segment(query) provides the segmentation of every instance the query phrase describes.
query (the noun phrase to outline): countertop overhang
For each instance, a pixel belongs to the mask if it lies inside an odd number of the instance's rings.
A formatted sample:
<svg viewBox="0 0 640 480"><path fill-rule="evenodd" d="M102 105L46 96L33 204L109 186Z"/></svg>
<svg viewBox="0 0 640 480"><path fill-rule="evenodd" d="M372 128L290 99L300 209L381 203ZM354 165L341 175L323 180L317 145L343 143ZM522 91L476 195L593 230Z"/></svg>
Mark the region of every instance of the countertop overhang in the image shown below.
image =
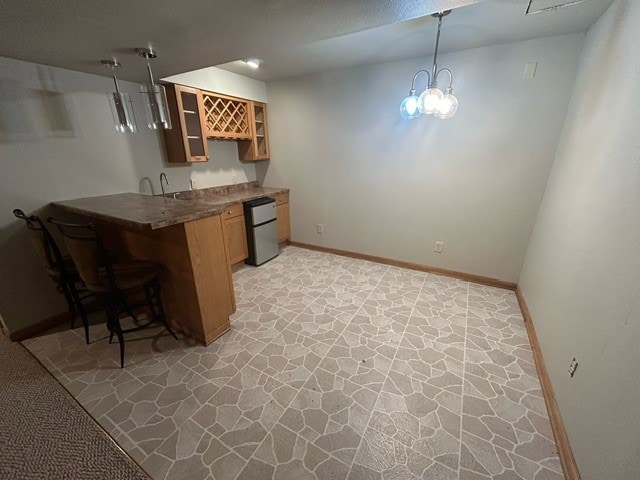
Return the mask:
<svg viewBox="0 0 640 480"><path fill-rule="evenodd" d="M125 193L52 202L53 206L66 211L130 228L146 230L153 230L217 215L223 212L225 208L232 204L266 196L271 196L290 191L285 188L270 188L258 186L231 192L218 193L215 189L208 189L193 192L203 192L190 198L175 199L170 197L155 196L133 193Z"/></svg>

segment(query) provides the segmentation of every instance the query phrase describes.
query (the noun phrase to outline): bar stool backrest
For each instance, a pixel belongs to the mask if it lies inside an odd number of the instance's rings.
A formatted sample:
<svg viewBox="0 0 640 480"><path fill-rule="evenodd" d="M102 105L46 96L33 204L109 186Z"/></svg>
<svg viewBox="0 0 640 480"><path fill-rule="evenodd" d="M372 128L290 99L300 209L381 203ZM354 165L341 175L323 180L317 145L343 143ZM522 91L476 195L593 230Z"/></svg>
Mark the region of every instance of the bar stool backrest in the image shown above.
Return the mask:
<svg viewBox="0 0 640 480"><path fill-rule="evenodd" d="M89 290L102 291L109 289L111 285L115 284L111 262L94 224L76 224L61 222L51 217L47 221L57 226L63 236L63 239L79 274ZM104 265L107 273L107 285L104 278L100 273L100 265Z"/></svg>
<svg viewBox="0 0 640 480"><path fill-rule="evenodd" d="M48 274L56 281L64 276L64 264L62 255L55 241L40 219L35 215L27 216L21 209L14 209L13 213L16 217L25 221L32 243L36 252Z"/></svg>

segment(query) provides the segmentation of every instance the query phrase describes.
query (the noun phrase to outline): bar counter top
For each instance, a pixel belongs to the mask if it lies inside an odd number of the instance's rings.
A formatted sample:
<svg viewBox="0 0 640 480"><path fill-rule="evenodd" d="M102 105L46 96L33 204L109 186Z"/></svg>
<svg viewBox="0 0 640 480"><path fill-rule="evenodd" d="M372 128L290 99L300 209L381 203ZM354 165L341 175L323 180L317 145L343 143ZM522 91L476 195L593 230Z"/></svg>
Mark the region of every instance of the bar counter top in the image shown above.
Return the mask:
<svg viewBox="0 0 640 480"><path fill-rule="evenodd" d="M173 198L174 193L168 193L167 197L130 193L125 193L52 202L53 206L66 211L136 229L153 230L217 215L223 212L226 207L232 204L266 196L271 196L290 191L285 188L275 188L259 187L253 182L248 184L234 185L176 193L177 199Z"/></svg>

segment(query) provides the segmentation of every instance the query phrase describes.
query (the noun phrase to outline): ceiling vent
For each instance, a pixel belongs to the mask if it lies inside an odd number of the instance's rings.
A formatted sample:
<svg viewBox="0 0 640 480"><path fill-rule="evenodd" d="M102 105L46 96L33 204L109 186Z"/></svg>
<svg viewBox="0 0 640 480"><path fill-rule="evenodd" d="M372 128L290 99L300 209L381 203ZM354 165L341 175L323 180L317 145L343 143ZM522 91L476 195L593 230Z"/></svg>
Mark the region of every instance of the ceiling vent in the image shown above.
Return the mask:
<svg viewBox="0 0 640 480"><path fill-rule="evenodd" d="M529 3L526 12L527 15L542 13L553 11L580 4L588 0L529 0Z"/></svg>

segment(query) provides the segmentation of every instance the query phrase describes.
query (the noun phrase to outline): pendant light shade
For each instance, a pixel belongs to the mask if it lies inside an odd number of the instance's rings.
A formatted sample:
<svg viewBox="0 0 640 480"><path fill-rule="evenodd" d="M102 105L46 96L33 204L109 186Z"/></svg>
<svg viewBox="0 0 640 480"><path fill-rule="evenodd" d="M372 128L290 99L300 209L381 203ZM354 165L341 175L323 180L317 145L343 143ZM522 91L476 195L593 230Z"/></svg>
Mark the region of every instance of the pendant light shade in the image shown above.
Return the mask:
<svg viewBox="0 0 640 480"><path fill-rule="evenodd" d="M433 115L438 118L443 119L447 119L454 116L458 108L458 101L452 92L453 74L448 68L437 69L437 58L441 27L443 17L449 14L452 10L448 10L431 16L438 18L438 25L433 63L431 74L425 70L418 71L414 76L409 96L405 97L401 104L401 116L405 119L414 119L424 115ZM415 84L417 77L422 73L426 74L428 78L427 86L423 93L418 97L415 96ZM442 72L446 72L449 76L449 85L444 92L438 88L438 78Z"/></svg>
<svg viewBox="0 0 640 480"><path fill-rule="evenodd" d="M140 90L145 100L145 105L147 114L148 126L151 129L171 129L172 127L169 112L167 99L164 87L155 83L149 60L158 56L151 48L137 48L136 53L147 60L147 68L149 79L149 83L145 85L141 85Z"/></svg>
<svg viewBox="0 0 640 480"><path fill-rule="evenodd" d="M129 132L137 132L137 126L135 116L131 99L128 93L120 91L116 75L115 74L115 68L121 67L120 63L114 60L102 60L101 62L104 66L114 70L113 79L116 91L107 95L109 102L114 123L115 130L122 133Z"/></svg>
<svg viewBox="0 0 640 480"><path fill-rule="evenodd" d="M400 108L401 112L401 116L405 119L411 119L419 117L421 113L418 108L419 97L415 95L415 90L411 90L409 94L402 102Z"/></svg>
<svg viewBox="0 0 640 480"><path fill-rule="evenodd" d="M420 96L418 104L418 108L422 114L433 114L437 112L441 102L445 96L443 94L438 88L434 87L426 89Z"/></svg>
<svg viewBox="0 0 640 480"><path fill-rule="evenodd" d="M452 94L452 89L448 88L443 98L438 107L438 109L435 113L435 116L442 119L447 119L452 117L456 113L458 106L458 101L456 97Z"/></svg>
<svg viewBox="0 0 640 480"><path fill-rule="evenodd" d="M144 97L147 116L148 126L151 129L172 129L170 118L168 114L168 105L165 90L163 86L155 84L153 85L150 84L146 85L141 85L140 90Z"/></svg>

